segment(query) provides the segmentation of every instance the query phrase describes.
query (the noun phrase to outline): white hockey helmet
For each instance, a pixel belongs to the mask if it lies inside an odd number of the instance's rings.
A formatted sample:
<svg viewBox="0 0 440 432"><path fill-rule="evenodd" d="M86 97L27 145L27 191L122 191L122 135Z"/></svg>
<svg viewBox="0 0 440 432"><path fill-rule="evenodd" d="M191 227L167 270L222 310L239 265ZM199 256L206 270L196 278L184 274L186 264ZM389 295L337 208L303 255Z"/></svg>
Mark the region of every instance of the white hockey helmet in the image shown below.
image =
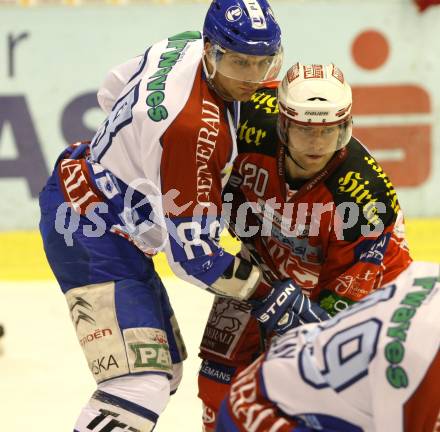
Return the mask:
<svg viewBox="0 0 440 432"><path fill-rule="evenodd" d="M287 144L288 138L288 130L291 125L296 125L313 129L314 126L325 127L332 127L339 126L339 135L337 149L346 146L350 140L352 131L351 109L352 105L352 94L350 86L345 80L342 71L333 64L321 64L305 65L297 63L289 69L278 87L278 101L280 113L278 119L278 132L283 143Z"/></svg>

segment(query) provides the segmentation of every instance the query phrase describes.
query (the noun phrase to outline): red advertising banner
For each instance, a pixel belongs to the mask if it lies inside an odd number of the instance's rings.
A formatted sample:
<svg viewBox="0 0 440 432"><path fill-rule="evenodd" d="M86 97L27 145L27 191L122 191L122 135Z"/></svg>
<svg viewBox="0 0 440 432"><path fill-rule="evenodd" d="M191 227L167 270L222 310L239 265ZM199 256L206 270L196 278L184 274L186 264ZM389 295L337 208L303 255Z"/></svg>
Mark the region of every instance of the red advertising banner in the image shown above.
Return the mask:
<svg viewBox="0 0 440 432"><path fill-rule="evenodd" d="M353 86L353 112L355 121L354 130L354 135L358 138L373 151L380 151L382 155L389 155L379 159L384 169L390 177L395 185L407 187L414 187L420 185L426 181L430 174L431 166L431 124L423 121L405 124L405 115L418 114L431 114L431 107L429 95L423 88L411 85L394 85L386 86ZM356 116L369 116L400 115L399 124L379 125L374 125L366 127L356 127Z"/></svg>
<svg viewBox="0 0 440 432"><path fill-rule="evenodd" d="M414 84L380 83L382 84L352 85L353 97L354 135L362 141L375 155L395 185L401 187L416 187L425 183L431 173L432 155L432 123L431 116L433 111L430 94L420 85ZM373 29L369 29L357 34L352 43L352 54L354 62L362 69L374 72L386 65L390 56L390 44L384 33Z"/></svg>

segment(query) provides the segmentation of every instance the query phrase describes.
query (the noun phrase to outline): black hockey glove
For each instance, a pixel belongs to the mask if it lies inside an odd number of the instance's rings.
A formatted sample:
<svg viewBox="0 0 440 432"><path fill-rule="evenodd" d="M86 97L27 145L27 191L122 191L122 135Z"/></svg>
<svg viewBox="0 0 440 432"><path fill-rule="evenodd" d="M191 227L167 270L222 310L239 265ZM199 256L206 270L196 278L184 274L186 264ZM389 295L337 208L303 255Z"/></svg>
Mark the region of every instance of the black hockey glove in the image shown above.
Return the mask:
<svg viewBox="0 0 440 432"><path fill-rule="evenodd" d="M279 335L283 334L289 330L300 325L313 322L319 322L330 318L330 315L317 304L309 300L309 298L303 294L301 288L288 279L283 281L277 281L272 284L272 291L265 299L258 301L254 300L250 302L252 306L252 314L262 325L265 331L268 336L272 331Z"/></svg>

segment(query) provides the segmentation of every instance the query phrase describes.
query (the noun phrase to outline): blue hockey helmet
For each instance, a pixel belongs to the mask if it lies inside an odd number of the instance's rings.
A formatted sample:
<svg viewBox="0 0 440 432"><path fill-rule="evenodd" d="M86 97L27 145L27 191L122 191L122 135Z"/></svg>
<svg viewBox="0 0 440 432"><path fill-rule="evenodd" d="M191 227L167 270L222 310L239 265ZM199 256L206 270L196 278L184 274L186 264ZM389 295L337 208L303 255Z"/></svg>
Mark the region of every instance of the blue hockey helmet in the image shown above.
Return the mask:
<svg viewBox="0 0 440 432"><path fill-rule="evenodd" d="M210 42L220 45L224 49L235 51L244 54L262 56L274 55L280 51L281 47L281 31L270 6L266 0L213 0L206 15L203 31L204 36L208 38Z"/></svg>

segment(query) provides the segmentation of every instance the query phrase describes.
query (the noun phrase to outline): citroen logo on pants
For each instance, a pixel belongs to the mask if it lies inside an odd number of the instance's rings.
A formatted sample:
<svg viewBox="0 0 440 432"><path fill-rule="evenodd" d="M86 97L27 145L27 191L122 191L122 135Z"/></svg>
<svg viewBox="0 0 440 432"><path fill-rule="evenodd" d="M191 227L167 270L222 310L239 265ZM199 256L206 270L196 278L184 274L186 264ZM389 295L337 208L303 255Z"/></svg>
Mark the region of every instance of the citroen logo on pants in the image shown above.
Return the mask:
<svg viewBox="0 0 440 432"><path fill-rule="evenodd" d="M91 324L96 324L96 321L86 312L93 311L92 305L79 296L75 296L75 303L71 306L70 310L74 324L76 329L82 319L83 320Z"/></svg>

